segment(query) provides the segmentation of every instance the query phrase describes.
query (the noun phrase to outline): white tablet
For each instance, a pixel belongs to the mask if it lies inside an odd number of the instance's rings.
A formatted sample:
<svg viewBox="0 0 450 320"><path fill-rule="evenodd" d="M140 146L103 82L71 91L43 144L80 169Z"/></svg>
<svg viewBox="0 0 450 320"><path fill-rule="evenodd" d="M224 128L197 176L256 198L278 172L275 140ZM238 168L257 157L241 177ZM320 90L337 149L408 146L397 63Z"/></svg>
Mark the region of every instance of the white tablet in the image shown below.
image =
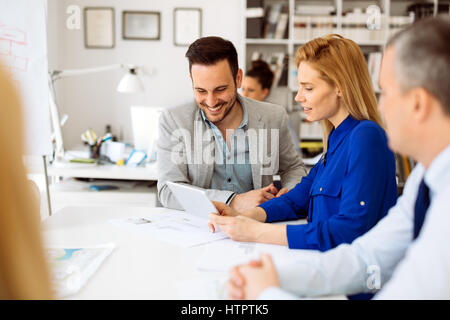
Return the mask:
<svg viewBox="0 0 450 320"><path fill-rule="evenodd" d="M175 183L168 181L167 184L170 189L173 193L180 204L185 210L185 211L189 213L205 220L209 220L209 213L217 213L217 210L211 201L206 195L205 191L198 189L182 184Z"/></svg>

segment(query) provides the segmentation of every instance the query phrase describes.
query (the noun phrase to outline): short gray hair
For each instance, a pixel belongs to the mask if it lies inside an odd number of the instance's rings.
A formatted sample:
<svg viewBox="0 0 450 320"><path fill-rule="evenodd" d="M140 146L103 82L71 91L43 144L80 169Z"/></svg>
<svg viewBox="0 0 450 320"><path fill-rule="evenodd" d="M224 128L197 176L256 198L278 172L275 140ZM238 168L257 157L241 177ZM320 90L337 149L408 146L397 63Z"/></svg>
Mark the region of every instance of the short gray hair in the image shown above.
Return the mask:
<svg viewBox="0 0 450 320"><path fill-rule="evenodd" d="M446 16L439 16L432 18L427 18L417 21L409 27L395 34L388 42L386 47L392 46L395 50L395 59L394 66L396 75L401 89L405 91L418 87L422 87L430 93L440 102L444 109L444 113L450 116L450 17Z"/></svg>

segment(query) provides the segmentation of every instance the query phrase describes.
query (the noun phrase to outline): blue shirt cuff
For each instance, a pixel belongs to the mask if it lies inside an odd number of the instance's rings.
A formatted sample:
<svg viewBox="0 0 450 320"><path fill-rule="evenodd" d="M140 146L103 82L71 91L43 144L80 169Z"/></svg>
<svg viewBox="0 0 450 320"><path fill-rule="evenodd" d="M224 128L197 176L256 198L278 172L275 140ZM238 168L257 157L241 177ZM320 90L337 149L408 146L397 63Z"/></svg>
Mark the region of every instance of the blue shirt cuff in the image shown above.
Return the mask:
<svg viewBox="0 0 450 320"><path fill-rule="evenodd" d="M307 224L303 225L287 225L286 230L287 235L288 245L290 249L309 249L309 248L306 237L305 230Z"/></svg>
<svg viewBox="0 0 450 320"><path fill-rule="evenodd" d="M267 217L265 222L272 222L288 220L288 218L285 213L292 212L292 210L288 204L280 198L275 198L261 204L260 207L264 209L266 213Z"/></svg>
<svg viewBox="0 0 450 320"><path fill-rule="evenodd" d="M274 216L276 215L276 211L277 211L271 203L269 203L273 200L269 200L259 206L260 207L266 212L266 218L265 222L269 223L275 221Z"/></svg>

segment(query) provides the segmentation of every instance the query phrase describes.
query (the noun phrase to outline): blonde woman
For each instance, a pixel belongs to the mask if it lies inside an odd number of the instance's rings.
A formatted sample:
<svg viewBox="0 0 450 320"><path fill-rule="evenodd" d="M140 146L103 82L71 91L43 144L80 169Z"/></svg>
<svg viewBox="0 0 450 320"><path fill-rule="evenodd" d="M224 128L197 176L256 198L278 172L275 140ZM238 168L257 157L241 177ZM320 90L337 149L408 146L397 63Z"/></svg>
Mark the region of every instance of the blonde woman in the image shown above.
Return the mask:
<svg viewBox="0 0 450 320"><path fill-rule="evenodd" d="M314 39L298 49L296 55L299 89L295 99L303 108L308 120L313 121L321 121L323 126L324 156L301 182L289 192L248 211L238 212L219 202L215 203L220 215L210 215L211 229L216 225L236 241L251 241L287 245L291 248L326 251L343 243L349 243L372 228L388 211L396 202L397 195L394 154L389 150L385 132L382 127L376 99L372 86L366 62L360 49L355 42L337 35L330 35L326 37ZM292 220L306 217L308 223L303 225L275 225L264 222Z"/></svg>
<svg viewBox="0 0 450 320"><path fill-rule="evenodd" d="M0 67L0 96L1 106L0 129L0 146L2 153L0 160L0 299L48 299L52 297L47 268L44 257L39 230L39 214L38 207L34 200L30 186L26 179L25 169L23 163L23 131L20 106L15 91L6 75Z"/></svg>

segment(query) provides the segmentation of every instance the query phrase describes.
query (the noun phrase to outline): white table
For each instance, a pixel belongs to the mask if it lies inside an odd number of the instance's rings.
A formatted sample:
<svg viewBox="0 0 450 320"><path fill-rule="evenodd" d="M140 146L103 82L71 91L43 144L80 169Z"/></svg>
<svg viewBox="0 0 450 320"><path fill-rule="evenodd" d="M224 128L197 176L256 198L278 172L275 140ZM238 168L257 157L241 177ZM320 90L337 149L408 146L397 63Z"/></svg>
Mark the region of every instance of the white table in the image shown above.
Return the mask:
<svg viewBox="0 0 450 320"><path fill-rule="evenodd" d="M190 248L179 247L158 241L151 237L133 233L108 223L110 219L134 216L147 216L151 212L168 210L164 208L134 207L66 207L57 212L43 222L44 237L45 243L49 245L82 246L97 245L110 242L116 243L116 248L106 259L84 288L69 299L184 299L188 297L179 295L177 285L180 281L191 280L205 281L205 279L215 279L224 278L227 274L219 272L200 272L196 270L196 263L206 246L198 246Z"/></svg>
<svg viewBox="0 0 450 320"><path fill-rule="evenodd" d="M68 298L70 299L206 299L211 296L205 297L205 290L197 288L211 283L224 283L228 275L228 272L198 271L196 267L197 262L208 245L203 245L187 248L173 245L160 241L155 238L112 225L108 220L132 217L140 217L147 216L152 212L168 212L166 208L136 207L127 207L116 206L112 207L66 207L60 210L43 222L43 233L45 245L60 245L70 247L79 247L97 245L113 242L117 246L114 250L106 259L84 287L76 294ZM187 291L179 290L181 283L190 283L196 290L190 295L186 295ZM345 298L342 296L324 298L339 299ZM293 223L304 223L299 220Z"/></svg>

